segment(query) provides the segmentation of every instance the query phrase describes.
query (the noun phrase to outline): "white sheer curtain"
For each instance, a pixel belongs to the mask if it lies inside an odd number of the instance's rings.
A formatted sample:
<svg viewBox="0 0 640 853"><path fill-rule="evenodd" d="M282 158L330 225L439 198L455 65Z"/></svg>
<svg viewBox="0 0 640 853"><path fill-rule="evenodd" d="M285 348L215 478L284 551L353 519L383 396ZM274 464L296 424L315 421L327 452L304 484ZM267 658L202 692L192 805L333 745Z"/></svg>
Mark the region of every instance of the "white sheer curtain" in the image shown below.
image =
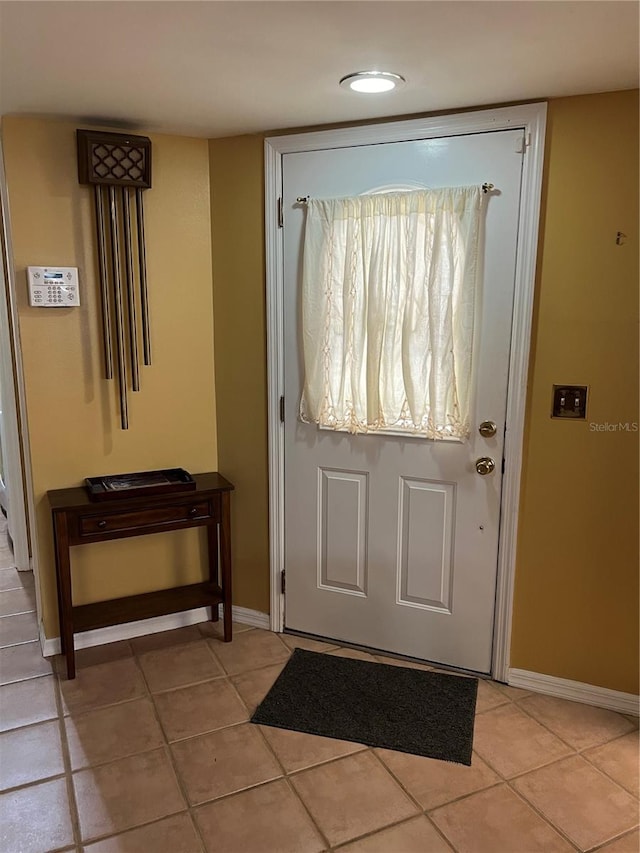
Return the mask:
<svg viewBox="0 0 640 853"><path fill-rule="evenodd" d="M308 201L304 248L302 318L305 377L300 410L301 419L324 427L352 432L399 431L434 439L468 436L478 244L483 193L480 186L389 193Z"/></svg>

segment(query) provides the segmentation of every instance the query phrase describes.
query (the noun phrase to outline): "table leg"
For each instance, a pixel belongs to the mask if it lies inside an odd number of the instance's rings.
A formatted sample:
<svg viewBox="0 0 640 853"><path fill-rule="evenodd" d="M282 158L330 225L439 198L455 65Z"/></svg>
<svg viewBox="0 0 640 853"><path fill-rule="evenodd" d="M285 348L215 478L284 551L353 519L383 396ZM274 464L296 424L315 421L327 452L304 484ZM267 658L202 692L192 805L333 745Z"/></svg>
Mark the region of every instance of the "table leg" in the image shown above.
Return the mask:
<svg viewBox="0 0 640 853"><path fill-rule="evenodd" d="M58 585L59 619L61 646L66 657L67 671L67 677L71 679L75 678L75 658L73 634L72 607L72 591L67 518L65 512L55 512L54 519L55 558Z"/></svg>
<svg viewBox="0 0 640 853"><path fill-rule="evenodd" d="M230 508L230 492L224 491L221 497L221 503L222 509L219 529L220 533L221 582L224 598L224 641L229 643L232 639L232 582L231 559L231 531Z"/></svg>
<svg viewBox="0 0 640 853"><path fill-rule="evenodd" d="M206 528L207 534L207 543L209 570L209 579L212 584L218 585L220 582L218 574L218 523L209 523ZM215 622L219 621L219 603L211 607L211 621Z"/></svg>

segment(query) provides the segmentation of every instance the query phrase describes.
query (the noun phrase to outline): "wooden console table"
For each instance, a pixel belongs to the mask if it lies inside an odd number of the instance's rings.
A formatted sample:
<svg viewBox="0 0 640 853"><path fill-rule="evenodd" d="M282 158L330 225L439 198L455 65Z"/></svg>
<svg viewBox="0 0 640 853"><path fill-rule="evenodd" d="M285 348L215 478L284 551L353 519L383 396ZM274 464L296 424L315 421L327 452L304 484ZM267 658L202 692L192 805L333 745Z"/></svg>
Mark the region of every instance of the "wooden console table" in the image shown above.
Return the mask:
<svg viewBox="0 0 640 853"><path fill-rule="evenodd" d="M57 580L61 649L66 658L68 679L75 678L74 633L177 612L204 606L213 607L212 620L218 620L218 604L224 605L224 642L232 640L231 593L230 493L235 487L217 472L194 475L196 490L131 498L91 501L84 487L54 490L47 493L52 512ZM195 527L207 526L209 580L205 582L78 606L73 606L70 558L70 547L77 545ZM218 573L218 547L220 554L220 577Z"/></svg>

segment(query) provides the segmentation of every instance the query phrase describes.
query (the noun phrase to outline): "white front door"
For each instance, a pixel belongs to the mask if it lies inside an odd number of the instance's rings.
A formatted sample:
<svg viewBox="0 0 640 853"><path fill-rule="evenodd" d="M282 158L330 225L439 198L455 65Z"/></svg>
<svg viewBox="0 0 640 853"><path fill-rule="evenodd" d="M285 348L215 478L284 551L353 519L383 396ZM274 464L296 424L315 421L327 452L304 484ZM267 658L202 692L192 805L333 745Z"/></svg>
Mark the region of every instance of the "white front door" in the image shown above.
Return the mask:
<svg viewBox="0 0 640 853"><path fill-rule="evenodd" d="M507 386L523 154L523 132L515 129L483 133L283 154L285 407L285 627L294 630L482 672L490 672L491 662ZM304 209L295 199L304 196L323 198L355 195L386 187L398 189L471 185L490 182L495 188L486 201L483 281L477 307L472 432L469 441L435 441L413 437L350 434L325 430L299 421L298 414L303 378L300 332L300 305ZM483 476L476 471L476 459L490 456L495 462L495 471ZM483 437L477 430L483 420L496 423L495 437Z"/></svg>

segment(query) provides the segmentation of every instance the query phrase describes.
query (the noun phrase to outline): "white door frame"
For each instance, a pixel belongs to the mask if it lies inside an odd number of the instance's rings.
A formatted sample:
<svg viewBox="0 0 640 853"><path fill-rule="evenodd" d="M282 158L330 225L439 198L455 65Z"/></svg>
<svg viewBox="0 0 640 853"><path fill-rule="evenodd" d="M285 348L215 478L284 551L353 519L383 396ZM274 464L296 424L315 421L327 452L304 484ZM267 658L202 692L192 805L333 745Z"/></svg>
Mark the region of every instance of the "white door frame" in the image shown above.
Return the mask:
<svg viewBox="0 0 640 853"><path fill-rule="evenodd" d="M281 591L281 572L284 567L284 425L280 420L280 398L284 393L284 338L283 315L284 261L283 231L279 226L282 187L282 158L284 154L368 144L394 142L522 128L526 151L523 161L522 189L518 235L504 453L505 465L502 488L492 669L492 677L501 681L508 680L524 425L540 207L547 103L525 105L427 118L265 138L265 205L269 454L271 630L282 631L284 624L284 597Z"/></svg>
<svg viewBox="0 0 640 853"><path fill-rule="evenodd" d="M23 371L22 365L15 279L11 239L9 206L2 145L0 137L0 370L3 399L3 446L8 488L8 515L11 520L14 555L16 566L21 571L33 569L35 580L36 607L38 619L42 616L38 578L35 508L32 483ZM33 554L29 554L29 538Z"/></svg>

